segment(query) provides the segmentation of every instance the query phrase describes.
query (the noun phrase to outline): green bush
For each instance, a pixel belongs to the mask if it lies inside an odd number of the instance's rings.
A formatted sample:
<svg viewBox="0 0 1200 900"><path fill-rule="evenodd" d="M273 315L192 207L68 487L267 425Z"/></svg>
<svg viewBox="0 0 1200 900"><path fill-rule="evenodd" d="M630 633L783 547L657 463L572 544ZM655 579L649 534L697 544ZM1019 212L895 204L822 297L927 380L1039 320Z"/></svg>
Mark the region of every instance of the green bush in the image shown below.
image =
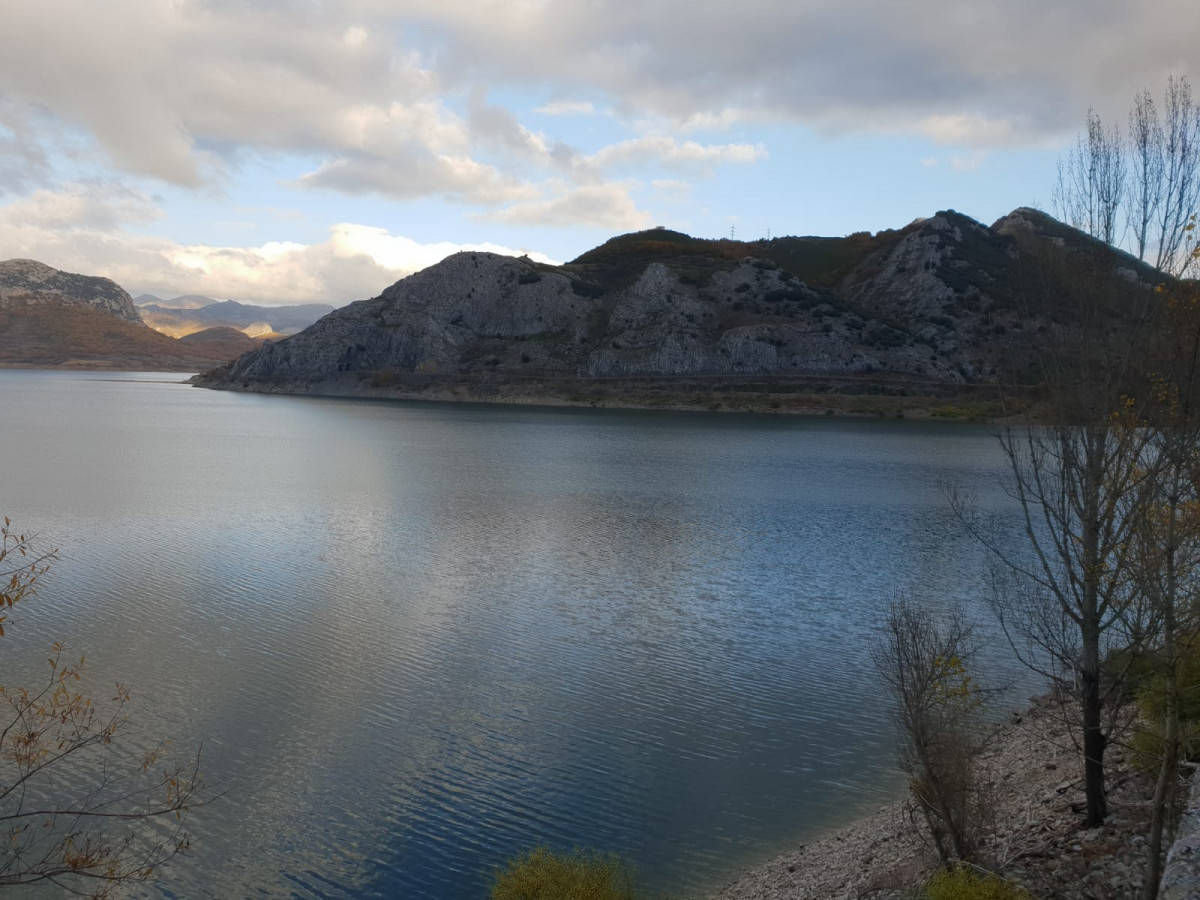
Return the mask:
<svg viewBox="0 0 1200 900"><path fill-rule="evenodd" d="M982 874L970 868L960 866L940 869L933 875L926 886L924 894L925 900L1034 900L1029 893L1017 885L989 874Z"/></svg>
<svg viewBox="0 0 1200 900"><path fill-rule="evenodd" d="M491 900L634 900L636 893L635 880L630 869L614 855L579 851L557 854L543 847L527 852L508 862L506 867L497 871L491 892Z"/></svg>
<svg viewBox="0 0 1200 900"><path fill-rule="evenodd" d="M1135 677L1136 695L1142 722L1131 739L1131 761L1135 767L1150 773L1157 771L1163 753L1163 732L1166 713L1166 678L1155 670L1160 666L1151 655L1135 661L1129 668ZM1200 754L1200 638L1181 642L1178 648L1177 680L1180 698L1179 717L1181 750L1184 758L1195 761Z"/></svg>

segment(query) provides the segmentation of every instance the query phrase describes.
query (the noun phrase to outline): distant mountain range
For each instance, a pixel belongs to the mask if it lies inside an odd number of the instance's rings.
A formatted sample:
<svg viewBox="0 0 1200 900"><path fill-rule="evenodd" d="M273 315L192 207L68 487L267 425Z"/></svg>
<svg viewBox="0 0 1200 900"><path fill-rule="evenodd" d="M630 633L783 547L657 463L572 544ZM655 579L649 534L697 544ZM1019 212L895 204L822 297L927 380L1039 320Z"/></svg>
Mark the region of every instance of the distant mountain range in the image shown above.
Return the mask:
<svg viewBox="0 0 1200 900"><path fill-rule="evenodd" d="M271 307L243 304L233 300L221 301L198 295L187 295L163 301L153 295L143 294L134 300L143 321L156 330L174 337L179 337L216 326L226 326L242 331L253 337L278 337L298 332L332 311L334 307L327 304L311 304Z"/></svg>
<svg viewBox="0 0 1200 900"><path fill-rule="evenodd" d="M274 341L199 379L204 386L240 390L395 396L642 401L659 391L778 394L798 391L951 392L994 384L1003 376L1028 377L1034 336L1071 326L1071 301L1103 283L1115 329L1126 301L1149 293L1161 277L1155 270L1033 209L1021 208L989 226L947 210L897 230L839 238L789 237L757 242L702 240L662 228L618 237L560 267L478 252L460 253L394 284L377 297L338 309L287 340Z"/></svg>
<svg viewBox="0 0 1200 900"><path fill-rule="evenodd" d="M184 295L165 300L151 294L142 294L132 299L134 303L139 308L151 305L163 308L178 310L197 309L218 302L213 298L201 295Z"/></svg>
<svg viewBox="0 0 1200 900"><path fill-rule="evenodd" d="M190 371L207 368L251 350L261 343L233 329L212 329L213 333L181 341L157 332L144 324L130 296L111 279L63 272L36 261L20 259L0 262L0 366L61 366Z"/></svg>

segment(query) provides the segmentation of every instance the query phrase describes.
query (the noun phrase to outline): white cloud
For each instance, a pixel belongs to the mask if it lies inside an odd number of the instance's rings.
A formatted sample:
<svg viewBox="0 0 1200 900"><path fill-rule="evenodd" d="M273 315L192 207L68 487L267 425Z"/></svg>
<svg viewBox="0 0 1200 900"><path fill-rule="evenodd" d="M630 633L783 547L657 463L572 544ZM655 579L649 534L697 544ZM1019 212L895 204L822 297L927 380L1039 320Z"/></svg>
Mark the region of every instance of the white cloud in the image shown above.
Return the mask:
<svg viewBox="0 0 1200 900"><path fill-rule="evenodd" d="M928 116L915 124L912 129L937 143L945 145L990 147L1010 145L1018 140L1018 136L1029 132L1029 124L1027 117L1013 116L997 119L979 115L954 114Z"/></svg>
<svg viewBox="0 0 1200 900"><path fill-rule="evenodd" d="M651 222L650 213L639 209L629 193L631 184L615 182L597 185L589 185L568 189L549 199L519 203L496 211L475 215L477 219L509 224L551 227L568 227L577 225L623 231L633 230L648 227Z"/></svg>
<svg viewBox="0 0 1200 900"><path fill-rule="evenodd" d="M301 187L332 189L349 194L377 193L393 199L408 200L435 195L459 202L490 206L532 198L537 195L537 189L503 173L495 167L477 162L469 157L439 156L417 152L408 156L384 157L369 155L342 156L326 162L318 169L302 176L296 183Z"/></svg>
<svg viewBox="0 0 1200 900"><path fill-rule="evenodd" d="M55 191L42 189L0 208L0 216L4 222L31 229L56 230L86 229L103 232L113 231L123 224L146 222L162 217L162 212L150 196L138 190L115 183L90 183L80 182L68 184Z"/></svg>
<svg viewBox="0 0 1200 900"><path fill-rule="evenodd" d="M753 163L767 157L767 151L762 145L738 144L705 145L692 141L680 142L668 136L648 136L623 141L603 148L585 159L586 164L601 170L615 168L651 164L655 163L675 167L698 167L706 169L716 163Z"/></svg>
<svg viewBox="0 0 1200 900"><path fill-rule="evenodd" d="M193 293L268 305L315 302L339 305L376 295L388 285L461 249L520 255L551 263L555 262L539 253L492 244L420 243L381 228L345 222L330 227L328 240L308 245L295 242L270 242L255 246L219 246L188 244L123 232L120 221L135 221L155 212L147 198L113 189L107 201L104 189L84 186L70 193L41 192L29 199L0 206L0 256L34 258L63 270L108 276L134 294L149 293L168 297ZM93 211L109 202L107 214Z"/></svg>
<svg viewBox="0 0 1200 900"><path fill-rule="evenodd" d="M365 255L387 269L398 272L412 272L428 267L454 253L464 251L486 252L514 256L526 255L538 262L555 265L560 263L540 253L523 249L517 250L488 242L475 244L459 244L448 242L422 244L406 237L394 235L382 228L344 223L333 226L331 243L336 252L344 256Z"/></svg>

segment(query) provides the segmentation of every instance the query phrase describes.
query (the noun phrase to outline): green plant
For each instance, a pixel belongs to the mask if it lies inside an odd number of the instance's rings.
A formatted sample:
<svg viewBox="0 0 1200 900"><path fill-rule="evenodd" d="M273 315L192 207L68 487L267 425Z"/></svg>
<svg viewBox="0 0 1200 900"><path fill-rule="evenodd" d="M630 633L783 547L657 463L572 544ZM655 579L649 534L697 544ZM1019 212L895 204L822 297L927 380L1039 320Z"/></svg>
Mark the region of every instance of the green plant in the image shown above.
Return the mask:
<svg viewBox="0 0 1200 900"><path fill-rule="evenodd" d="M924 890L924 900L1032 900L1032 896L1020 886L987 873L981 873L974 869L963 866L941 868L931 877Z"/></svg>
<svg viewBox="0 0 1200 900"><path fill-rule="evenodd" d="M1166 714L1166 678L1162 673L1146 674L1147 661L1134 668L1138 675L1136 697L1141 715L1142 724L1135 731L1131 740L1131 761L1134 766L1149 773L1156 771L1163 752L1163 733ZM1178 708L1180 749L1184 758L1194 761L1200 753L1200 638L1193 637L1179 647L1176 669L1179 698Z"/></svg>
<svg viewBox="0 0 1200 900"><path fill-rule="evenodd" d="M633 900L637 896L635 879L630 868L615 855L578 850L568 853L555 853L544 847L539 847L510 860L503 869L497 870L491 891L491 900Z"/></svg>

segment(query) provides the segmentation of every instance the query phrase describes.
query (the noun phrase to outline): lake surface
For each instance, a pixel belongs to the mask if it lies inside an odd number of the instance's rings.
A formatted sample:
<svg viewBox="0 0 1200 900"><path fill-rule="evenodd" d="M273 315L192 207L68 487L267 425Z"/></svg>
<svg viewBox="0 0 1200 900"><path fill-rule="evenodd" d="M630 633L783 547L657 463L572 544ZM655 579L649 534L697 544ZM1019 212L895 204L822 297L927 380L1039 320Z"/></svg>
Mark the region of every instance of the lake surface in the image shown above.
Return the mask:
<svg viewBox="0 0 1200 900"><path fill-rule="evenodd" d="M648 887L699 895L732 879L738 871L897 795L892 726L871 666L869 646L885 606L898 591L910 591L938 605L982 607L984 556L954 522L937 484L945 476L974 484L986 509L1012 514L997 484L999 450L986 428L935 423L372 402L217 393L178 384L179 375L0 371L1 513L62 551L38 597L14 611L3 645L5 683L38 677L48 641L61 638L88 657L94 685L132 682L138 725L185 748L202 744L206 782L229 793L193 814L194 851L165 868L154 896L485 897L491 870L520 849L542 844L615 850L633 860ZM998 641L989 664L1008 665Z"/></svg>

